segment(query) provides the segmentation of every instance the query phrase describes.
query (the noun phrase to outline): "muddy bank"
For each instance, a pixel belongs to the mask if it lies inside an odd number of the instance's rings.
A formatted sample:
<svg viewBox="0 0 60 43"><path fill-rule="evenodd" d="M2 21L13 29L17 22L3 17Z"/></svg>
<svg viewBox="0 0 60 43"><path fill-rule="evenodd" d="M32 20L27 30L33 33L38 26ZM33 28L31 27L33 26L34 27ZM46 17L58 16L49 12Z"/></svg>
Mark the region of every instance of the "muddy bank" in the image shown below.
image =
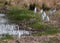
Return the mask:
<svg viewBox="0 0 60 43"><path fill-rule="evenodd" d="M0 41L0 43L60 43L60 34L55 34L57 35L53 35L43 36L23 36L19 39L10 40L6 40Z"/></svg>

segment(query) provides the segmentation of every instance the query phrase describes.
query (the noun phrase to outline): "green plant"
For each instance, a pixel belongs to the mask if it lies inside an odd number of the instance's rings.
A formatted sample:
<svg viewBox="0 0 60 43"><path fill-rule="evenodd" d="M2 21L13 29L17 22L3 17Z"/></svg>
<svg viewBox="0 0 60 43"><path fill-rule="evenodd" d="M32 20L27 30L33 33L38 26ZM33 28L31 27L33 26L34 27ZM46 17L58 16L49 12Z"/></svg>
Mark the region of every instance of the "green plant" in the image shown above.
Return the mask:
<svg viewBox="0 0 60 43"><path fill-rule="evenodd" d="M37 14L39 13L34 14L34 12L29 10L23 9L14 9L7 12L7 14L8 18L14 20L29 20L34 18L39 20L40 21L41 20L40 15Z"/></svg>
<svg viewBox="0 0 60 43"><path fill-rule="evenodd" d="M8 35L6 35L1 38L0 39L1 40L8 40L15 39L13 37L7 34Z"/></svg>
<svg viewBox="0 0 60 43"><path fill-rule="evenodd" d="M31 27L41 30L47 30L56 29L56 27L43 24L34 23L30 24L31 26Z"/></svg>

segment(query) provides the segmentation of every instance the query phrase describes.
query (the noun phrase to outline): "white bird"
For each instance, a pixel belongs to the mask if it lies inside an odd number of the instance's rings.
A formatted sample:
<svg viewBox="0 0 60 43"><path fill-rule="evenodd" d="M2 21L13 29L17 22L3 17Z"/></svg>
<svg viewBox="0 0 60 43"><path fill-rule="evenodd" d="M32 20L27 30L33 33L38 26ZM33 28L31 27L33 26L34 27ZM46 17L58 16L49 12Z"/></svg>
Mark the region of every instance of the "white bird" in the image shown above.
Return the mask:
<svg viewBox="0 0 60 43"><path fill-rule="evenodd" d="M56 9L54 9L53 12L54 14L56 11Z"/></svg>
<svg viewBox="0 0 60 43"><path fill-rule="evenodd" d="M43 14L42 16L42 20L46 19L45 18Z"/></svg>
<svg viewBox="0 0 60 43"><path fill-rule="evenodd" d="M56 12L56 9L52 10L51 10L47 13L52 14Z"/></svg>
<svg viewBox="0 0 60 43"><path fill-rule="evenodd" d="M46 16L47 16L45 12L43 12L42 15L42 20L46 20Z"/></svg>
<svg viewBox="0 0 60 43"><path fill-rule="evenodd" d="M43 16L46 17L46 13L44 12L43 11Z"/></svg>
<svg viewBox="0 0 60 43"><path fill-rule="evenodd" d="M35 6L34 13L36 13L37 12L37 8Z"/></svg>
<svg viewBox="0 0 60 43"><path fill-rule="evenodd" d="M41 15L43 13L43 9L41 9L40 11Z"/></svg>
<svg viewBox="0 0 60 43"><path fill-rule="evenodd" d="M25 34L28 35L30 34L29 31L24 31L20 30L22 31L18 31L18 36L20 39L20 36Z"/></svg>
<svg viewBox="0 0 60 43"><path fill-rule="evenodd" d="M46 15L46 21L49 21L50 20L48 15L47 17Z"/></svg>

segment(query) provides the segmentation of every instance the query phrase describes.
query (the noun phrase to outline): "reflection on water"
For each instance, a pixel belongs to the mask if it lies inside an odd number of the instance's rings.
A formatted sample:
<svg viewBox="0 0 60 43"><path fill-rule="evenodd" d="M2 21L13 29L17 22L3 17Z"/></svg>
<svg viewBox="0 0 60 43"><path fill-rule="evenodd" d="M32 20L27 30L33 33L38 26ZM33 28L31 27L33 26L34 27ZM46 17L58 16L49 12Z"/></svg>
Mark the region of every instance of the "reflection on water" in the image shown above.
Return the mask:
<svg viewBox="0 0 60 43"><path fill-rule="evenodd" d="M8 20L5 16L5 14L0 14L0 35L5 34L13 35L17 35L19 37L24 34L29 34L29 31L21 30L19 30L19 26L15 24L10 24L9 25Z"/></svg>

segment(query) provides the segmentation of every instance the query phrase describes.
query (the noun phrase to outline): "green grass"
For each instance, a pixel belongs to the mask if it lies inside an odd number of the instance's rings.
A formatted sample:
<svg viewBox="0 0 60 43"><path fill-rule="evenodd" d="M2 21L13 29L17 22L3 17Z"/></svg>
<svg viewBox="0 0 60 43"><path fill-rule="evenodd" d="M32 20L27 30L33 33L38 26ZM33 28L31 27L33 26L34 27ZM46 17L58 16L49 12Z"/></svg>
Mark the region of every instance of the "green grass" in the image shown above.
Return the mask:
<svg viewBox="0 0 60 43"><path fill-rule="evenodd" d="M39 14L38 13L34 14L34 12L29 10L23 9L25 10L21 9L13 9L7 12L7 14L8 18L14 20L25 20L23 19L27 20L34 19L34 18L40 21L41 21L41 18Z"/></svg>
<svg viewBox="0 0 60 43"><path fill-rule="evenodd" d="M31 26L31 27L37 30L38 30L40 31L35 34L32 34L36 36L37 34L37 36L44 35L49 35L53 34L60 33L60 30L57 29L57 27L51 26L44 24L33 23L29 25Z"/></svg>
<svg viewBox="0 0 60 43"><path fill-rule="evenodd" d="M49 31L39 32L35 33L37 34L33 34L31 35L36 36L47 35L53 35L59 33L60 33L60 30L47 30Z"/></svg>
<svg viewBox="0 0 60 43"><path fill-rule="evenodd" d="M60 30L56 30L58 29L54 30L51 30L45 31L45 34L53 34L60 33Z"/></svg>
<svg viewBox="0 0 60 43"><path fill-rule="evenodd" d="M33 23L29 25L32 26L34 28L41 30L47 30L52 29L56 29L56 27L52 26L51 26L44 24Z"/></svg>
<svg viewBox="0 0 60 43"><path fill-rule="evenodd" d="M41 23L42 23L41 20L41 18L39 14L38 13L34 14L34 12L29 10L23 9L13 9L7 12L7 17L12 20L21 20L19 21L23 20L28 20L29 21L31 19L35 19L37 22L28 24L26 24L34 29L42 31L43 32L39 32L37 33L38 35L45 34L54 34L60 31L59 29L58 31L56 27L44 24L38 24L38 22ZM27 22L28 21L26 21L26 22Z"/></svg>
<svg viewBox="0 0 60 43"><path fill-rule="evenodd" d="M4 35L1 39L0 37L0 40L11 40L15 38L11 37L13 36L7 35L5 37Z"/></svg>
<svg viewBox="0 0 60 43"><path fill-rule="evenodd" d="M59 33L60 33L60 30L48 30L43 32L39 32L38 31L37 36L44 35L53 35ZM35 35L36 35L36 34L35 33Z"/></svg>

